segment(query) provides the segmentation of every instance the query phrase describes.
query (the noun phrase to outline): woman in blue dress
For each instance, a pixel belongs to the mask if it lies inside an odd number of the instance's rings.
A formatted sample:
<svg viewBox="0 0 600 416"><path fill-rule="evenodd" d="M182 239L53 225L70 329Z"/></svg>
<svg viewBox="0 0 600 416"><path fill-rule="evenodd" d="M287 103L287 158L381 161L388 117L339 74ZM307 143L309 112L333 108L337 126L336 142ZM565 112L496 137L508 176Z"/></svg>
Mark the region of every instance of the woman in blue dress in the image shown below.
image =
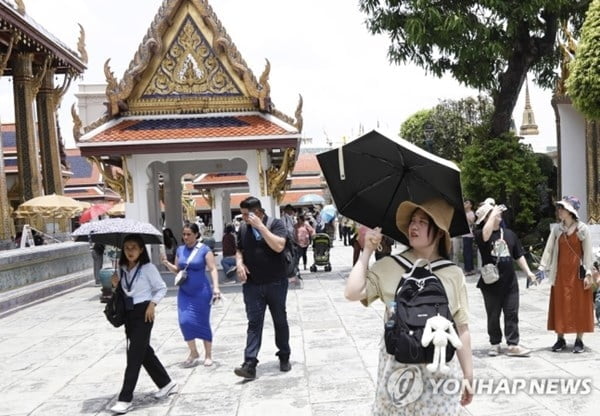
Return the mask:
<svg viewBox="0 0 600 416"><path fill-rule="evenodd" d="M210 325L210 313L212 304L221 298L215 259L214 255L209 247L199 242L199 229L195 223L185 224L182 233L184 244L178 247L174 264L169 262L166 258L161 259L163 263L173 274L187 268L187 279L179 286L178 297L178 315L179 323L184 339L187 343L190 351L188 357L183 363L183 367L192 367L198 365L200 355L197 348L196 339L203 340L205 353L204 366L212 366L212 333ZM212 288L208 275L212 281ZM194 254L195 247L198 248Z"/></svg>

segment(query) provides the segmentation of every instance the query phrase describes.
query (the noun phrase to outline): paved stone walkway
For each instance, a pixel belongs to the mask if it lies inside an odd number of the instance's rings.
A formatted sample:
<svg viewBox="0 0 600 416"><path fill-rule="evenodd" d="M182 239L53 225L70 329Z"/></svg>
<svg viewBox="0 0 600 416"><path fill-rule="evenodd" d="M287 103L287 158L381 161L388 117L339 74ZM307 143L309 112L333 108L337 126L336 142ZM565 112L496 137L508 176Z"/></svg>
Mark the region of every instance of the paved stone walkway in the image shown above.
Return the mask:
<svg viewBox="0 0 600 416"><path fill-rule="evenodd" d="M155 387L142 370L131 415L168 416L193 415L227 416L274 415L301 416L368 415L374 392L378 348L382 331L382 303L367 308L343 299L344 276L350 271L351 249L336 242L331 255L333 272L305 273L304 288L289 291L288 302L293 370L282 374L278 368L271 319L267 315L256 381L244 382L233 374L233 368L242 362L245 340L246 322L240 284L223 286L227 302L213 309L214 353L215 364L211 367L180 368L180 364L187 355L187 348L179 331L176 314L176 291L172 288L158 309L152 344L174 380L180 384L180 393L159 402L152 398ZM113 404L121 384L125 361L125 337L122 329L114 329L104 319L98 298L99 288L89 286L18 311L0 320L0 415L108 415L107 407ZM600 397L600 340L596 334L588 334L584 339L588 352L577 355L570 352L552 353L548 350L554 341L554 335L545 330L549 286L543 286L521 291L521 338L524 345L535 350L530 358L488 357L484 308L473 278L469 278L469 286L475 377L481 380L506 378L510 389L516 381L560 383L560 379L587 378L590 394L540 394L528 391L529 385L515 393L479 394L463 413L476 416L509 415L547 416L554 415L595 415ZM572 336L567 340L572 347Z"/></svg>

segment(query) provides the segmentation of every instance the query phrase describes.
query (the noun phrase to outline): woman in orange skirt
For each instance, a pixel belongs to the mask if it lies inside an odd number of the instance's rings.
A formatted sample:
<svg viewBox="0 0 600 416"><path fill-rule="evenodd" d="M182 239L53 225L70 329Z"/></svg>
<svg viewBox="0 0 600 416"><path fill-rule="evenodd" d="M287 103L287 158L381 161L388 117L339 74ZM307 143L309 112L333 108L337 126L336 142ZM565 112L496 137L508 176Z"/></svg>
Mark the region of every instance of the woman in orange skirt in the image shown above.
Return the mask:
<svg viewBox="0 0 600 416"><path fill-rule="evenodd" d="M548 329L556 332L557 340L552 347L552 352L559 352L566 348L565 333L575 333L576 337L573 349L574 354L584 352L583 333L594 331L594 324L592 290L592 246L590 232L586 224L579 220L578 211L580 204L579 199L569 195L556 203L557 213L560 223L553 227L547 242L540 264L540 270L546 270L551 287L548 320Z"/></svg>

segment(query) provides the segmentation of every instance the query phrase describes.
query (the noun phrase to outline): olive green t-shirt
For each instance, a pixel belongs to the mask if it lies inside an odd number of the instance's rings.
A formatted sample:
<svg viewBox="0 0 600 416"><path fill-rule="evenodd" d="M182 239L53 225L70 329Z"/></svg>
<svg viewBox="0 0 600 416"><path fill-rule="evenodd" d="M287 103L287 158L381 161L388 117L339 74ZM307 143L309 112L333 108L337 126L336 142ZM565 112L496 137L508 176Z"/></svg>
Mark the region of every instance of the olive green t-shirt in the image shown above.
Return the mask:
<svg viewBox="0 0 600 416"><path fill-rule="evenodd" d="M392 258L387 256L374 263L367 273L366 298L360 301L367 306L377 299L381 299L386 304L394 299L396 290L400 279L406 270ZM457 265L453 265L436 270L435 274L442 283L449 301L449 308L456 325L461 325L468 324L469 318L469 312L466 281L461 269ZM417 259L414 255L411 250L402 253L402 255L414 263Z"/></svg>

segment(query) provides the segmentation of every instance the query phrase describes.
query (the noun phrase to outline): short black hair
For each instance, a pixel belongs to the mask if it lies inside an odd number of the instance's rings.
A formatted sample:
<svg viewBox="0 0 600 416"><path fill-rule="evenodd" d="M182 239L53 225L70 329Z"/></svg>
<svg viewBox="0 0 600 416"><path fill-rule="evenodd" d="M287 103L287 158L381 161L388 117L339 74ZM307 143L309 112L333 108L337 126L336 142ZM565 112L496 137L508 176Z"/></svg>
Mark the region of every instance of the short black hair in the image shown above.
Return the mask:
<svg viewBox="0 0 600 416"><path fill-rule="evenodd" d="M242 208L250 210L262 209L262 206L260 201L257 197L250 196L243 200L240 204L240 208Z"/></svg>

